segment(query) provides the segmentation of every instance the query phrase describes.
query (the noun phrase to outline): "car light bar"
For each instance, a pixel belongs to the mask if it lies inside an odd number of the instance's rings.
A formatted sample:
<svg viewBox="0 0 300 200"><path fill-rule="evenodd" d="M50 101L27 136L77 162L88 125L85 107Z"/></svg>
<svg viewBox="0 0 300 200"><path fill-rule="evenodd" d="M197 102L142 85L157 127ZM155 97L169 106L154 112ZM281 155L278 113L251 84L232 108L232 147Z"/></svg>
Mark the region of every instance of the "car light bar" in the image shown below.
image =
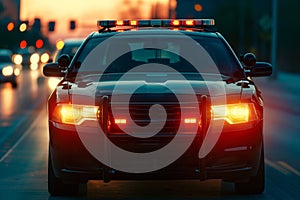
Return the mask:
<svg viewBox="0 0 300 200"><path fill-rule="evenodd" d="M191 27L200 28L212 26L216 25L214 19L152 19L150 20L98 20L96 25L100 28L98 29L105 28L110 28L120 26L125 26L144 27Z"/></svg>

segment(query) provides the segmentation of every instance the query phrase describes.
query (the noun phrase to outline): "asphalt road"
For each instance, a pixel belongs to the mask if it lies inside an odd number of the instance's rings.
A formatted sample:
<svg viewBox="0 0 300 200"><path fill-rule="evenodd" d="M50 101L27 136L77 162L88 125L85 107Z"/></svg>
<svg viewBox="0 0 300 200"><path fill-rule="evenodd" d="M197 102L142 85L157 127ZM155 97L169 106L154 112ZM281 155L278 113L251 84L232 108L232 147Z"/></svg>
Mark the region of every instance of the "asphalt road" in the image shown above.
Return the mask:
<svg viewBox="0 0 300 200"><path fill-rule="evenodd" d="M235 195L233 184L224 183L219 180L197 181L113 181L107 184L100 181L89 181L87 197L77 199L300 199L300 193L300 90L297 84L300 80L300 76L292 76L284 74L280 78L283 84L263 78L256 80L262 89L265 101L265 124L266 182L266 191L261 195L249 196ZM71 197L50 197L47 191L47 172L48 138L46 104L45 104L49 91L46 84L37 81L39 74L25 71L20 80L20 87L14 91L9 84L0 85L0 199L75 199Z"/></svg>

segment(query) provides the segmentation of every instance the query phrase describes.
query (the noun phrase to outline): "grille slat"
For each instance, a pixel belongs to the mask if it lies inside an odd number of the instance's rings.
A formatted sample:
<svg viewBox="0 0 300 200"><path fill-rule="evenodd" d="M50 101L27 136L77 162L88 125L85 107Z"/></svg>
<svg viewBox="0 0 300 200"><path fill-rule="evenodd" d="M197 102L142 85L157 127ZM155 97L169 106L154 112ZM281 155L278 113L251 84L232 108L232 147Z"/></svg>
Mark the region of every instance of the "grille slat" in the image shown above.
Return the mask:
<svg viewBox="0 0 300 200"><path fill-rule="evenodd" d="M181 119L181 110L179 105L172 102L171 104L165 103L160 103L164 108L167 114L167 119L158 118L156 119L152 119L152 123L159 122L165 122L165 124L163 128L160 132L160 133L165 134L176 134L177 131L179 127ZM149 111L150 107L155 104L130 104L129 107L129 112L133 121L138 125L141 126L147 126L151 121L150 117L149 116ZM114 112L116 112L118 116L113 116L116 118L123 115L124 117L125 112L128 108L128 105L114 105ZM110 132L112 133L116 133L121 132L117 124L112 123L111 126ZM192 114L195 110L195 107L189 106L184 106L183 109L188 109ZM114 118L112 117L112 113L110 109L111 121L112 122L114 122Z"/></svg>

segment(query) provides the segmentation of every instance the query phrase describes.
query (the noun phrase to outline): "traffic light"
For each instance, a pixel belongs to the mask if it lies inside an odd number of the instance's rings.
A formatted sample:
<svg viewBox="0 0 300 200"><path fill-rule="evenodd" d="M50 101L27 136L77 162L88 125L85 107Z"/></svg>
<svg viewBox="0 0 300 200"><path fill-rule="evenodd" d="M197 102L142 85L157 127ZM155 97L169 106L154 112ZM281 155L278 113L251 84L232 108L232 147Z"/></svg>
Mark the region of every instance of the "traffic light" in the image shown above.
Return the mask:
<svg viewBox="0 0 300 200"><path fill-rule="evenodd" d="M22 40L19 45L21 49L25 49L27 46L27 41L26 40Z"/></svg>
<svg viewBox="0 0 300 200"><path fill-rule="evenodd" d="M41 30L41 19L40 18L36 18L35 17L34 22L32 26L32 29L38 32L42 31Z"/></svg>
<svg viewBox="0 0 300 200"><path fill-rule="evenodd" d="M21 32L25 32L28 28L29 21L27 20L25 21L21 21L19 28L20 33Z"/></svg>
<svg viewBox="0 0 300 200"><path fill-rule="evenodd" d="M49 21L48 24L48 31L51 32L55 31L55 21Z"/></svg>
<svg viewBox="0 0 300 200"><path fill-rule="evenodd" d="M9 22L7 25L7 29L10 33L11 30L12 32L15 26L14 22Z"/></svg>
<svg viewBox="0 0 300 200"><path fill-rule="evenodd" d="M58 51L59 50L63 48L64 46L64 41L60 40L59 39L56 43L56 47Z"/></svg>
<svg viewBox="0 0 300 200"><path fill-rule="evenodd" d="M37 49L39 49L43 47L44 43L42 39L38 39L38 41L37 39L35 45Z"/></svg>
<svg viewBox="0 0 300 200"><path fill-rule="evenodd" d="M70 30L75 30L76 28L76 21L75 20L71 20L70 23Z"/></svg>

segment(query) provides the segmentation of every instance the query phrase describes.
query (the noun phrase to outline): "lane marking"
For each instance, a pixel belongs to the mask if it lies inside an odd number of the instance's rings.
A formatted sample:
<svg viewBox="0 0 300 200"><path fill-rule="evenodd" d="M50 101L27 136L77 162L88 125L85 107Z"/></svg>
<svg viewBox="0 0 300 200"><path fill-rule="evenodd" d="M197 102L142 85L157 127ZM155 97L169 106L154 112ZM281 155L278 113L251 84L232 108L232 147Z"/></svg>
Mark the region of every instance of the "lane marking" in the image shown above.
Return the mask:
<svg viewBox="0 0 300 200"><path fill-rule="evenodd" d="M17 141L1 158L0 161L0 163L4 161L15 149L24 139L32 130L37 124L38 120L40 120L40 115L44 114L43 113L43 109L38 115L38 116L30 126L27 130Z"/></svg>
<svg viewBox="0 0 300 200"><path fill-rule="evenodd" d="M285 162L281 161L276 162L284 168L296 175L299 176L300 176L300 172Z"/></svg>
<svg viewBox="0 0 300 200"><path fill-rule="evenodd" d="M267 159L265 159L265 163L269 166L282 173L286 175L287 175L291 173L286 169L282 167L278 164L271 161Z"/></svg>

